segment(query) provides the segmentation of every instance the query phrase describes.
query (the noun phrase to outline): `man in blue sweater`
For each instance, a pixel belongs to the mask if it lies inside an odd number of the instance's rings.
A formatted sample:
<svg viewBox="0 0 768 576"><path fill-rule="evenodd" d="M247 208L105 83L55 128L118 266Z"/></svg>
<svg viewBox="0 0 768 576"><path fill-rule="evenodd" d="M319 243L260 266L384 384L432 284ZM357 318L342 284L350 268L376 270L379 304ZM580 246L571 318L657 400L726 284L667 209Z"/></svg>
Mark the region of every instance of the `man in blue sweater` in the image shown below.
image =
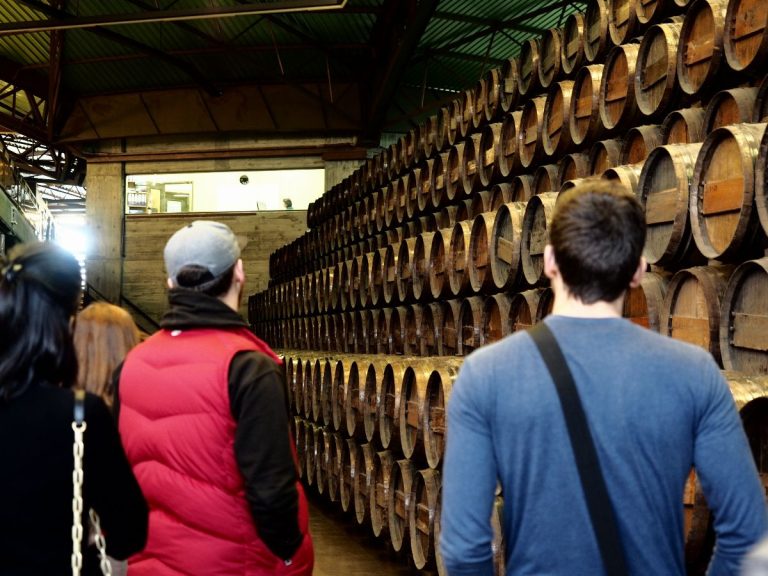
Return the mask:
<svg viewBox="0 0 768 576"><path fill-rule="evenodd" d="M768 528L764 494L732 396L713 358L702 349L658 335L621 318L625 291L639 284L647 264L641 256L645 237L644 212L636 200L617 184L591 182L560 197L545 250L545 270L555 295L553 313L545 321L561 348L578 390L616 517L621 546L630 574L640 576L685 575L682 495L691 467L695 467L714 520L717 544L709 569L709 576L737 575L742 557ZM490 522L497 481L503 488L507 575L606 575L597 544L558 395L548 371L529 334L522 331L479 350L467 358L454 385L448 408L447 452L444 465L441 551L449 576L493 575Z"/></svg>

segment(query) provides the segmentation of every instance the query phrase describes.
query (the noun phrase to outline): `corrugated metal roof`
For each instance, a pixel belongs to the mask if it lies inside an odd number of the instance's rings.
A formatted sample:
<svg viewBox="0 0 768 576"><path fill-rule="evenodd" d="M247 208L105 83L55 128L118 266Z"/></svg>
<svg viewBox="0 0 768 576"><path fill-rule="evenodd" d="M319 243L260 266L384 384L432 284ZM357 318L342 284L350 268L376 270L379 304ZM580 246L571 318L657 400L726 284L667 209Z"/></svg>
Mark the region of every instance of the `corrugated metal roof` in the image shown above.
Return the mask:
<svg viewBox="0 0 768 576"><path fill-rule="evenodd" d="M373 42L377 34L389 39L400 32L380 23L395 12L417 8L419 4L390 0L348 0L345 11L288 13L268 16L253 15L169 23L147 23L135 25L106 25L97 29L74 29L64 32L63 88L69 96L162 89L199 84L214 85L293 82L328 83L330 73L331 81L365 81L384 61L374 59L380 50ZM409 124L402 118L419 113L424 93L428 102L473 86L486 70L519 53L521 42L550 28L561 26L570 13L583 9L586 3L552 0L440 0L406 67L388 114L390 130L405 130ZM154 10L186 10L203 8L244 6L242 0L181 0L171 3L154 0L72 0L65 5L71 18L148 13ZM45 31L25 34L0 35L0 56L47 75L51 33ZM0 1L0 24L59 17L54 13L31 9L17 0Z"/></svg>

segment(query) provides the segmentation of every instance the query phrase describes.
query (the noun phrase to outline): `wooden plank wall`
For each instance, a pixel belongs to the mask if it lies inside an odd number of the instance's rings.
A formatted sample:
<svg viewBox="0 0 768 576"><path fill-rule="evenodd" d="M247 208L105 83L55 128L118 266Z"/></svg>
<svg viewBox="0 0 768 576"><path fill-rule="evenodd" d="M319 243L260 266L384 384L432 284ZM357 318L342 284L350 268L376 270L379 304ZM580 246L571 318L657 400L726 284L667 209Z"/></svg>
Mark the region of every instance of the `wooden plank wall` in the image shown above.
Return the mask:
<svg viewBox="0 0 768 576"><path fill-rule="evenodd" d="M246 276L246 284L241 313L247 319L247 295L266 289L269 281L268 256L278 248L292 241L306 231L306 211L300 210L235 213L196 213L192 214L132 215L126 217L122 294L158 322L167 307L166 277L162 252L167 241L173 233L193 220L215 220L226 224L237 234L247 238L248 243L242 255Z"/></svg>

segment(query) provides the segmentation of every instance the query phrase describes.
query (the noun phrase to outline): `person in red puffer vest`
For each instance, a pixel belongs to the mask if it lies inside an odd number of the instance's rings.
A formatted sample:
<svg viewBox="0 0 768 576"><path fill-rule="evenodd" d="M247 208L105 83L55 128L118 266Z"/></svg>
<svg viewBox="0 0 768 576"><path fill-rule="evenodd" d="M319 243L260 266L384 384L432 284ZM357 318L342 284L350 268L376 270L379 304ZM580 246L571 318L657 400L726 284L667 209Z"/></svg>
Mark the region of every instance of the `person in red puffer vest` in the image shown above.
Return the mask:
<svg viewBox="0 0 768 576"><path fill-rule="evenodd" d="M146 549L129 560L130 576L200 575L213 576L311 575L315 556L308 528L308 505L297 476L295 453L290 433L283 378L279 368L280 360L266 344L253 335L237 311L245 279L238 240L226 225L210 221L196 221L176 232L165 245L164 256L168 279L170 308L161 320L161 330L131 351L116 376L119 431L128 457L150 508L149 535Z"/></svg>

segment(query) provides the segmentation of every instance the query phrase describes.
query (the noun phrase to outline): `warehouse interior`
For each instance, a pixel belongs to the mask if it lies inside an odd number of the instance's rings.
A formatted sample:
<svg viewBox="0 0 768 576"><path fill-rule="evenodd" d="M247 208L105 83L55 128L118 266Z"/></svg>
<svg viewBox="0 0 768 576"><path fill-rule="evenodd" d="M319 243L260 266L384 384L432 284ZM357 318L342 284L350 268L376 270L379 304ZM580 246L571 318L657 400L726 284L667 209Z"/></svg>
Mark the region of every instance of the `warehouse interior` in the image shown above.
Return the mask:
<svg viewBox="0 0 768 576"><path fill-rule="evenodd" d="M172 233L194 219L220 220L249 241L243 251L248 296L240 311L257 334L283 355L301 474L316 511L335 548L320 549L318 574L332 574L337 553L352 558L342 573L444 573L435 544L439 533L440 473L450 386L466 354L541 321L551 310L553 296L543 272L543 249L557 194L593 177L620 181L642 201L648 226L645 255L651 267L642 285L628 293L623 314L633 322L708 350L724 371L744 424L764 487L768 485L768 116L768 2L763 0L82 0L9 0L0 4L0 250L31 239L73 239L84 265L88 298L122 305L146 334L155 332L167 304L161 248ZM684 496L687 573L703 574L713 547L712 520L694 473ZM504 574L501 496L494 514L496 574Z"/></svg>

